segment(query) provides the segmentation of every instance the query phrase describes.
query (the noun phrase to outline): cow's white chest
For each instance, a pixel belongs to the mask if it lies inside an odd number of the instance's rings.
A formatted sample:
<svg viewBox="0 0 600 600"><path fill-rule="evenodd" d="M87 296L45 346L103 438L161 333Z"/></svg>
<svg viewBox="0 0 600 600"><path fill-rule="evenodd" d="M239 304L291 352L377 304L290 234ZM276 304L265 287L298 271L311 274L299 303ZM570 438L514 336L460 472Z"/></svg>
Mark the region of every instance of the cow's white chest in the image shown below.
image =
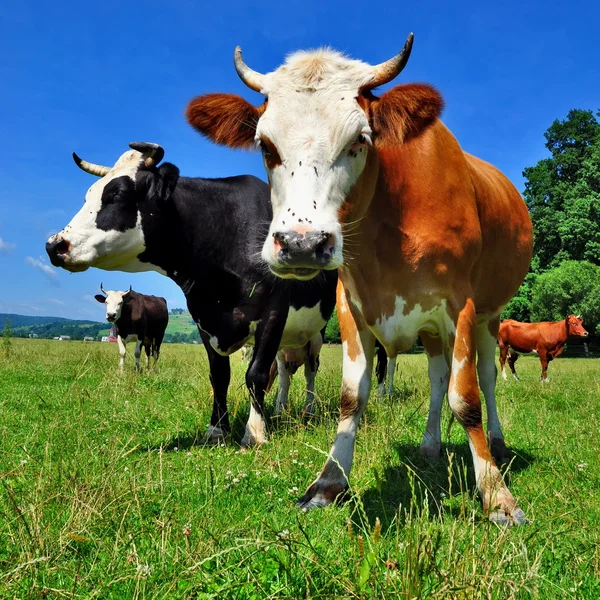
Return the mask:
<svg viewBox="0 0 600 600"><path fill-rule="evenodd" d="M394 311L390 316L379 318L371 328L377 337L388 350L392 350L392 354L409 349L417 338L419 331L427 331L435 335L444 332L449 333L454 332L454 325L448 316L446 309L446 301L442 300L436 305L429 309L424 309L419 302L407 308L407 302L402 296L396 296Z"/></svg>
<svg viewBox="0 0 600 600"><path fill-rule="evenodd" d="M280 344L280 348L298 348L303 346L317 333L325 326L326 322L321 315L320 302L311 308L303 307L297 310L291 307L288 314L282 339Z"/></svg>

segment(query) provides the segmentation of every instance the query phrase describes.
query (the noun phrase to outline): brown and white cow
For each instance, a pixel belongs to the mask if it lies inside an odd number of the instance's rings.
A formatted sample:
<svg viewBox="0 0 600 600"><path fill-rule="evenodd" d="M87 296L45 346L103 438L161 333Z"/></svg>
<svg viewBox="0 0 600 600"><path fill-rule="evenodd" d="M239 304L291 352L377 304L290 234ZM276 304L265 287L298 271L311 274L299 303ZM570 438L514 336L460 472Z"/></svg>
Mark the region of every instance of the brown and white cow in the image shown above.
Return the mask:
<svg viewBox="0 0 600 600"><path fill-rule="evenodd" d="M390 357L410 347L419 334L429 355L431 411L423 449L439 452L439 409L446 391L453 413L466 430L473 457L477 487L492 521L518 525L526 520L494 462L483 430L478 378L486 398L491 443L504 446L495 408L495 350L501 309L515 293L526 274L532 254L532 225L526 206L511 182L493 166L464 152L439 118L443 103L440 94L428 84L399 85L377 97L371 90L394 79L406 64L413 44L411 33L401 53L375 67L326 49L292 54L281 67L264 76L244 64L239 47L235 54L236 71L247 85L267 98L259 108L234 95L210 94L192 100L187 111L188 122L212 140L233 147L260 147L269 179L274 216L261 254L272 272L283 278L309 279L324 269L339 269L338 310L343 347L343 373L340 420L335 440L322 472L300 500L301 508L327 505L346 490L353 457L356 432L370 393L375 339L380 341Z"/></svg>
<svg viewBox="0 0 600 600"><path fill-rule="evenodd" d="M589 335L583 326L583 320L578 316L570 314L563 321L555 322L524 323L513 320L505 320L501 323L498 336L498 344L500 348L500 363L503 379L507 380L506 369L506 362L508 357L508 364L515 379L520 380L515 369L515 364L520 354L533 352L539 355L542 368L541 381L545 382L549 381L547 374L548 363L562 353L565 344L569 337L579 337L584 338Z"/></svg>

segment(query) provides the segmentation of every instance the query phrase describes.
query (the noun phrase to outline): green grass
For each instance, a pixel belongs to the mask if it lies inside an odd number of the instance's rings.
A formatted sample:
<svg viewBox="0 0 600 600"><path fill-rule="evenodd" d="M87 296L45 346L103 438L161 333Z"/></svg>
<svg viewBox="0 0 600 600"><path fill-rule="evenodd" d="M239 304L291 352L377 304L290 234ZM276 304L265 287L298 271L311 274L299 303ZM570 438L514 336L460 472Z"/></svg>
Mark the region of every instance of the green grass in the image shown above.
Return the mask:
<svg viewBox="0 0 600 600"><path fill-rule="evenodd" d="M136 375L129 355L126 376L118 377L116 345L12 339L10 356L0 355L0 598L546 598L600 598L600 372L598 360L560 359L550 365L551 384L539 384L539 362L534 357L518 360L522 382L498 382L498 405L507 443L515 452L509 485L531 521L526 527L504 530L486 521L474 492L473 472L464 432L455 423L442 461L432 465L419 458L418 447L425 424L428 395L425 358L421 355L400 356L394 396L371 400L359 433L350 500L344 505L306 513L298 511L293 503L319 471L336 429L340 380L340 348L324 348L317 388L320 417L308 424L298 418L303 402L303 378L295 377L291 397L292 412L279 420L269 416L270 444L260 450L242 453L237 445L248 413L243 367L235 356L229 398L235 433L227 447L203 448L193 444L210 421L211 397L206 357L201 346L163 345L159 373ZM266 403L272 411L273 393Z"/></svg>
<svg viewBox="0 0 600 600"><path fill-rule="evenodd" d="M182 314L169 314L169 321L166 332L168 334L180 333L188 335L197 331L197 327L194 322L189 312L186 312Z"/></svg>

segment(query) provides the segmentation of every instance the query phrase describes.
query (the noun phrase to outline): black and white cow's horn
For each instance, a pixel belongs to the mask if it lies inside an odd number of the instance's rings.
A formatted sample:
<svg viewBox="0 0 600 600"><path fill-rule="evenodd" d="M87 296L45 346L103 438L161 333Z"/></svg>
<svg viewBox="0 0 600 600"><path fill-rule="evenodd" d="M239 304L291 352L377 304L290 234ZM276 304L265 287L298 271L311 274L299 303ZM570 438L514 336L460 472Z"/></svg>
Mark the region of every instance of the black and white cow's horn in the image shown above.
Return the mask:
<svg viewBox="0 0 600 600"><path fill-rule="evenodd" d="M234 65L237 73L241 80L251 89L260 93L264 86L264 81L265 75L262 74L254 70L247 66L242 57L241 47L237 46L234 53Z"/></svg>
<svg viewBox="0 0 600 600"><path fill-rule="evenodd" d="M141 153L145 158L145 167L152 167L158 165L163 158L165 151L161 146L155 143L143 142L133 142L128 145L133 149Z"/></svg>
<svg viewBox="0 0 600 600"><path fill-rule="evenodd" d="M106 295L107 295L107 292L104 290L103 285L101 282L100 286L100 290Z"/></svg>
<svg viewBox="0 0 600 600"><path fill-rule="evenodd" d="M364 89L371 89L382 85L396 78L406 65L411 53L414 38L414 34L410 33L401 52L389 60L372 67L373 76L370 82L366 85Z"/></svg>
<svg viewBox="0 0 600 600"><path fill-rule="evenodd" d="M82 159L74 152L73 152L72 156L77 166L84 171L91 174L99 177L103 177L110 171L110 167L108 167L91 163Z"/></svg>

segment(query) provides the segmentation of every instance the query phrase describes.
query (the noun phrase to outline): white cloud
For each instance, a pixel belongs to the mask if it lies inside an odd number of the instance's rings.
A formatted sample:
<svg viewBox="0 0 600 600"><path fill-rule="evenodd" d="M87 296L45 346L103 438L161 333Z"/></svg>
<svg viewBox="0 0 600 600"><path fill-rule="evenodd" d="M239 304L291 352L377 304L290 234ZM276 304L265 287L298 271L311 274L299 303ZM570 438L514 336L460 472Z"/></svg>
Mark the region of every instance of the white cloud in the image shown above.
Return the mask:
<svg viewBox="0 0 600 600"><path fill-rule="evenodd" d="M66 306L68 305L64 302L60 300L53 298L45 298L43 301L47 303L53 304L59 306Z"/></svg>
<svg viewBox="0 0 600 600"><path fill-rule="evenodd" d="M29 256L25 258L25 262L34 268L39 270L55 285L59 285L58 280L58 276L57 272L54 268L38 259Z"/></svg>
<svg viewBox="0 0 600 600"><path fill-rule="evenodd" d="M20 303L22 304L18 305L30 311L36 312L40 312L41 310L39 307L32 305Z"/></svg>
<svg viewBox="0 0 600 600"><path fill-rule="evenodd" d="M8 254L12 252L16 247L16 244L7 242L0 238L0 254Z"/></svg>

